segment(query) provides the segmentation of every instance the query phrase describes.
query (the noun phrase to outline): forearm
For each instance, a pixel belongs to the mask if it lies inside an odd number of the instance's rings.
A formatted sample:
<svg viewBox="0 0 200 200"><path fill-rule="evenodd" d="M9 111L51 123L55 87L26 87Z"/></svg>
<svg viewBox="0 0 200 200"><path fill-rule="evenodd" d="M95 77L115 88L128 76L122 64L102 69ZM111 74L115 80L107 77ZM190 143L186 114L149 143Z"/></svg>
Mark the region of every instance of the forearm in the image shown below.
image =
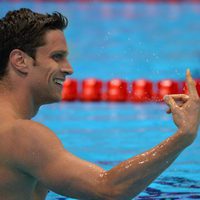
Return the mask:
<svg viewBox="0 0 200 200"><path fill-rule="evenodd" d="M143 190L158 176L166 169L188 145L182 133L179 130L178 132L163 142L152 149L144 153L134 157L120 164L104 174L104 178L108 181L107 182L114 191L119 198L117 199L131 199Z"/></svg>
<svg viewBox="0 0 200 200"><path fill-rule="evenodd" d="M164 100L170 108L168 113L172 113L174 123L176 124L179 130L172 136L168 139L163 142L152 149L143 154L139 155L124 162L104 174L104 177L110 187L113 188L114 192L118 197L112 199L131 199L144 189L172 163L183 150L193 142L197 135L198 128L200 123L200 99L197 91L195 82L192 78L189 70L188 69L186 75L186 79L188 90L188 95L181 94L177 95L171 95L165 96Z"/></svg>

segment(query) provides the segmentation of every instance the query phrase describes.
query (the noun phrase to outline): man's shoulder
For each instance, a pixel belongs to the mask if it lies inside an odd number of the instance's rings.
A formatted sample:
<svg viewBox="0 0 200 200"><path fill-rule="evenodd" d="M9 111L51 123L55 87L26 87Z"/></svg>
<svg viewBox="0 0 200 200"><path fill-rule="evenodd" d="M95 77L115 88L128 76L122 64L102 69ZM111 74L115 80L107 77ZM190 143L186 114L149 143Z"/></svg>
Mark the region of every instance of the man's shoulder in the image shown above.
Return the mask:
<svg viewBox="0 0 200 200"><path fill-rule="evenodd" d="M47 128L47 127L40 123L32 120L24 119L17 119L13 124L13 128L25 129L29 127L30 128Z"/></svg>
<svg viewBox="0 0 200 200"><path fill-rule="evenodd" d="M33 161L29 158L31 158L32 154L37 154L41 156L39 157L44 157L49 154L49 146L54 146L55 148L60 147L58 148L62 147L62 143L61 142L53 131L52 131L47 127L37 122L30 120L25 120L19 119L21 120L17 120L13 123L12 127L7 135L7 144L9 144L5 146L12 146L12 149L6 147L4 148L7 156L8 155L12 158L12 162L16 164L17 163L27 162L31 163Z"/></svg>
<svg viewBox="0 0 200 200"><path fill-rule="evenodd" d="M59 152L63 150L63 146L61 142L55 134L47 127L37 122L30 120L25 120L22 119L13 121L12 125L8 126L7 127L2 135L4 140L0 140L0 163L5 160L7 160L6 166L13 167L11 168L16 168L25 172L32 175L36 169L46 164L44 163L46 159L54 156L56 158L57 154L52 155L52 151Z"/></svg>
<svg viewBox="0 0 200 200"><path fill-rule="evenodd" d="M3 138L4 142L6 139L7 143L9 141L16 141L14 142L21 141L17 139L27 138L31 138L31 135L36 135L40 133L38 132L41 132L45 134L49 133L52 134L52 132L50 129L43 125L37 122L30 120L18 119L16 120L10 120L9 122L7 121L4 122L0 129L0 138Z"/></svg>
<svg viewBox="0 0 200 200"><path fill-rule="evenodd" d="M32 120L20 119L19 119L14 122L12 127L13 131L14 132L18 134L29 134L29 135L33 134L35 135L40 134L44 134L46 133L51 134L53 133L49 128L42 124L38 122Z"/></svg>
<svg viewBox="0 0 200 200"><path fill-rule="evenodd" d="M11 135L16 138L16 142L20 145L21 142L24 146L24 143L26 143L32 146L33 145L44 143L42 142L47 143L51 141L59 140L54 132L52 131L46 126L38 122L31 120L27 120L21 119L15 121L12 126L12 130L9 130L13 133Z"/></svg>

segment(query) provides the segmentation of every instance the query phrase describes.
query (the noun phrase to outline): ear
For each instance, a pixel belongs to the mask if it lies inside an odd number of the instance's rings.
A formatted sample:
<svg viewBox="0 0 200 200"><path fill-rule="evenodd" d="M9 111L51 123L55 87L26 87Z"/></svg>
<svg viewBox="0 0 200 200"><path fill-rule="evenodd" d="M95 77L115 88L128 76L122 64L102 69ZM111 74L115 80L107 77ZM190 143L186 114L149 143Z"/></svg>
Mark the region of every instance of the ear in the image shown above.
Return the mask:
<svg viewBox="0 0 200 200"><path fill-rule="evenodd" d="M29 67L28 64L28 58L27 54L23 52L24 51L17 49L15 49L11 51L10 56L10 62L15 71L16 71L21 74L26 75L28 74Z"/></svg>

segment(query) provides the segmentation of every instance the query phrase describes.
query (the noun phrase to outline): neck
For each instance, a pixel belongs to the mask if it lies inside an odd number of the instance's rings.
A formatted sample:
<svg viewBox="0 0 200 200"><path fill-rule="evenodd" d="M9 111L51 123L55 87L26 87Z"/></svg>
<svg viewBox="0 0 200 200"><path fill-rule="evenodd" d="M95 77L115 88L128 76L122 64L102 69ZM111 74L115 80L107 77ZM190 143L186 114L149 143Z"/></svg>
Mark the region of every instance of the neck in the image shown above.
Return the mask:
<svg viewBox="0 0 200 200"><path fill-rule="evenodd" d="M0 109L2 112L0 113L4 113L7 115L11 115L9 116L18 119L30 119L34 116L35 116L39 108L39 105L35 105L32 97L23 87L19 88L9 88L4 85L0 83L0 95L1 93L0 102Z"/></svg>

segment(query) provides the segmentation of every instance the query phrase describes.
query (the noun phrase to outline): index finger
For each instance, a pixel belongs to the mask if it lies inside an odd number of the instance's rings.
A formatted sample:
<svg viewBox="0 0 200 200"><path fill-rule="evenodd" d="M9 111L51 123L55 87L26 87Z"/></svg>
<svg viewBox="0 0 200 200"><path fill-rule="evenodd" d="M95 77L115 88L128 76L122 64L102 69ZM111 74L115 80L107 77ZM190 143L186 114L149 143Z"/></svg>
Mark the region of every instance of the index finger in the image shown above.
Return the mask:
<svg viewBox="0 0 200 200"><path fill-rule="evenodd" d="M189 95L190 96L197 98L199 97L198 94L196 87L196 84L192 77L189 69L187 69L186 74L186 80L188 89Z"/></svg>

